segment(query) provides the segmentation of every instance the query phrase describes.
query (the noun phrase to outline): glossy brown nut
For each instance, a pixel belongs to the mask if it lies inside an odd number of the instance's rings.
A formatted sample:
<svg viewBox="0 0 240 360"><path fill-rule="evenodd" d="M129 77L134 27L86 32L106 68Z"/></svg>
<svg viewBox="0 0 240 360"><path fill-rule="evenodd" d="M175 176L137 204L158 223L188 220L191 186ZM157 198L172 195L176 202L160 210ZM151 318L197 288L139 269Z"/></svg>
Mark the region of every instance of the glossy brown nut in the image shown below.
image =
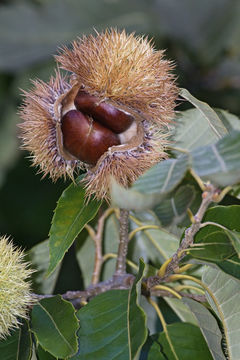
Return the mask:
<svg viewBox="0 0 240 360"><path fill-rule="evenodd" d="M97 97L93 96L86 92L82 90L79 90L74 100L75 108L76 106L77 110L81 111L90 115L92 115L92 112L93 110L96 106L99 101L99 100Z"/></svg>
<svg viewBox="0 0 240 360"><path fill-rule="evenodd" d="M105 102L101 102L98 106L99 99L96 97L91 95L84 91L80 90L79 91L74 101L74 103L77 109L93 117L95 121L97 121L117 134L122 133L130 127L134 120L133 116L123 111L118 109L112 105Z"/></svg>
<svg viewBox="0 0 240 360"><path fill-rule="evenodd" d="M95 165L100 157L107 151L109 147L116 145L120 145L120 141L117 135L110 130L106 128L94 121L90 118L79 111L75 110L71 110L63 116L62 121L61 127L63 136L63 145L66 150L72 155L84 162L88 164Z"/></svg>

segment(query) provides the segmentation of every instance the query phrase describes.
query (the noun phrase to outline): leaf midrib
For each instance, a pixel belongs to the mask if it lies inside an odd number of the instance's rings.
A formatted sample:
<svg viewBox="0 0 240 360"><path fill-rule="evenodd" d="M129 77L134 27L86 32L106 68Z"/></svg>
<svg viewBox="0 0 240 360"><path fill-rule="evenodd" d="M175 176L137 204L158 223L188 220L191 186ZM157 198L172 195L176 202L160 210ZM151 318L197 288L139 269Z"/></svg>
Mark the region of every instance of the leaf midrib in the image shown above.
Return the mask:
<svg viewBox="0 0 240 360"><path fill-rule="evenodd" d="M54 324L55 328L59 334L60 336L63 340L68 346L71 351L73 352L75 351L74 349L64 336L62 334L56 323L49 312L41 305L43 304L38 303L38 304L42 309L48 316L52 322Z"/></svg>
<svg viewBox="0 0 240 360"><path fill-rule="evenodd" d="M61 241L62 245L66 239L67 242L68 237L77 221L82 213L84 211L85 207L81 208L80 210L75 217L74 221L71 224L66 234L63 238L62 243ZM78 230L81 231L81 228Z"/></svg>

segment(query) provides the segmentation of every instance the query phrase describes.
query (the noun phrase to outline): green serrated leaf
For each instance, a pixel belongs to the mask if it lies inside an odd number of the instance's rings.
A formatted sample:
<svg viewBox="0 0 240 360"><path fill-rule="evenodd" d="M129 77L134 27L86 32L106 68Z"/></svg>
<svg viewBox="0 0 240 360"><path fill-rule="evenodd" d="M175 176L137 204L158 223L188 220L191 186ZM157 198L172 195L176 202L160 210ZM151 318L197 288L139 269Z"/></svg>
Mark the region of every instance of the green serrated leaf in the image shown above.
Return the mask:
<svg viewBox="0 0 240 360"><path fill-rule="evenodd" d="M187 323L175 323L167 326L168 337L165 332L160 333L158 339L153 344L151 348L148 356L148 360L155 360L162 359L157 357L157 353L162 354L169 360L208 360L212 360L212 356L202 335L200 330L197 326ZM172 350L169 344L169 339L169 338L172 344Z"/></svg>
<svg viewBox="0 0 240 360"><path fill-rule="evenodd" d="M161 348L160 344L154 343L152 347L151 348L151 349L148 353L148 355L147 360L166 360L166 356L161 353Z"/></svg>
<svg viewBox="0 0 240 360"><path fill-rule="evenodd" d="M214 130L210 126L208 119L204 115L204 114L198 110L200 109L195 108L180 112L177 116L176 122L176 126L174 128L174 132L171 138L173 145L174 152L178 157L179 153L179 150L187 151L192 151L200 146L198 145L204 146L212 144L216 142L219 138ZM220 109L211 109L214 111L228 131L229 133L233 130L240 130L240 120L237 116L230 113L224 110Z"/></svg>
<svg viewBox="0 0 240 360"><path fill-rule="evenodd" d="M90 200L87 204L85 200L85 191L82 185L71 184L62 194L59 200L53 217L52 224L49 235L50 258L50 262L47 275L51 274L63 258L65 254L77 236L88 222L94 218L101 204L102 203L96 200Z"/></svg>
<svg viewBox="0 0 240 360"><path fill-rule="evenodd" d="M237 254L240 259L240 233L235 231L225 230L225 232L230 240L237 253Z"/></svg>
<svg viewBox="0 0 240 360"><path fill-rule="evenodd" d="M75 315L75 311L71 303L62 299L61 296L58 295L53 297L40 300L33 308L31 316L32 320L31 325L32 330L42 348L57 358L63 358L71 356L76 352L78 346L76 332L79 326L78 320Z"/></svg>
<svg viewBox="0 0 240 360"><path fill-rule="evenodd" d="M182 300L188 307L196 318L201 331L207 343L214 360L225 360L225 357L222 351L221 345L222 339L222 335L217 322L214 317L207 308L200 303L189 298L183 298Z"/></svg>
<svg viewBox="0 0 240 360"><path fill-rule="evenodd" d="M240 118L233 114L228 112L228 111L221 109L217 109L219 108L215 109L214 109L218 116L220 118L222 122L228 130L229 132L233 130L240 130Z"/></svg>
<svg viewBox="0 0 240 360"><path fill-rule="evenodd" d="M208 146L202 147L196 149L191 152L191 165L194 171L204 180L208 180L217 185L222 186L226 186L236 184L240 181L240 131L234 131L228 135L223 138L216 143Z"/></svg>
<svg viewBox="0 0 240 360"><path fill-rule="evenodd" d="M217 267L221 269L221 270L239 280L240 280L240 260L238 256L239 255L233 255L233 256L223 261L217 263Z"/></svg>
<svg viewBox="0 0 240 360"><path fill-rule="evenodd" d="M50 354L50 353L46 351L39 345L37 351L38 360L56 360L56 358Z"/></svg>
<svg viewBox="0 0 240 360"><path fill-rule="evenodd" d="M235 252L233 247L229 241L228 235L221 230L215 230L218 229L216 226L214 230L212 226L208 233L199 232L195 237L194 245L189 251L192 257L216 263L223 261L232 256Z"/></svg>
<svg viewBox="0 0 240 360"><path fill-rule="evenodd" d="M97 357L100 360L108 358L111 359L118 353L123 351L122 359L129 354L127 332L126 310L127 306L128 291L124 290L112 290L102 294L98 295L88 304L78 311L77 315L80 321L81 325L78 335L79 339L79 351L71 360L91 360ZM127 349L123 348L127 345Z"/></svg>
<svg viewBox="0 0 240 360"><path fill-rule="evenodd" d="M183 155L176 159L170 159L162 161L157 164L150 169L146 172L134 183L133 188L135 190L147 194L167 194L171 192L181 181L185 175L188 167L188 155Z"/></svg>
<svg viewBox="0 0 240 360"><path fill-rule="evenodd" d="M178 224L186 215L186 210L190 207L193 202L195 198L195 191L194 186L190 185L183 185L176 190L170 196L165 199L154 208L154 212L156 213L162 224L164 226L170 225L171 223Z"/></svg>
<svg viewBox="0 0 240 360"><path fill-rule="evenodd" d="M78 333L79 339L79 350L77 354L70 359L75 360L88 360L96 358L99 360L113 359L119 360L134 359L137 354L140 350L146 338L147 333L145 324L146 320L143 311L139 306L137 300L139 292L140 281L143 275L144 267L144 263L140 260L139 272L133 285L130 290L111 290L97 296L88 304L78 311L77 315L80 321L81 326Z"/></svg>
<svg viewBox="0 0 240 360"><path fill-rule="evenodd" d="M203 219L203 222L213 222L221 225L231 230L235 231L240 232L240 224L239 220L240 216L240 206L238 205L224 206L218 205L208 209ZM208 232L212 229L210 228L211 224L208 228ZM204 232L207 230L202 229L201 232L204 231Z"/></svg>
<svg viewBox="0 0 240 360"><path fill-rule="evenodd" d="M48 278L45 277L45 274L49 266L49 241L48 239L36 245L30 249L27 255L28 260L36 271L32 276L32 287L35 292L39 294L52 294L56 284L60 270L59 264L56 268Z"/></svg>
<svg viewBox="0 0 240 360"><path fill-rule="evenodd" d="M219 270L213 268L207 267L203 275L202 280L207 287L210 291L209 293L206 293L208 301L213 308L216 312L223 325L223 329L225 337L225 347L229 360L239 360L240 346L239 340L240 332L240 285L239 281L235 280L230 276Z"/></svg>
<svg viewBox="0 0 240 360"><path fill-rule="evenodd" d="M28 321L22 319L22 326L18 329L12 332L12 334L5 339L0 341L0 359L5 360L30 360L32 353L32 341L31 334Z"/></svg>
<svg viewBox="0 0 240 360"><path fill-rule="evenodd" d="M207 119L198 109L194 108L181 112L177 115L176 124L173 135L172 136L173 148L177 148L181 149L185 151L191 151L200 146L199 145L205 146L216 142L219 138L214 130L210 127L209 122ZM178 155L180 153L176 150L173 152Z"/></svg>
<svg viewBox="0 0 240 360"><path fill-rule="evenodd" d="M208 104L201 101L197 99L192 95L190 94L188 90L182 88L181 90L180 88L180 95L191 103L198 109L208 122L212 130L216 135L219 139L228 133L228 131L221 120L218 116L217 114Z"/></svg>
<svg viewBox="0 0 240 360"><path fill-rule="evenodd" d="M193 315L189 309L183 302L178 299L167 297L164 299L167 303L177 315L181 320L182 322L186 322L190 323L194 325L197 325L197 322Z"/></svg>
<svg viewBox="0 0 240 360"><path fill-rule="evenodd" d="M206 222L214 223L216 225L209 225L202 228L196 235L194 241L195 244L199 244L199 247L194 246L190 253L192 257L205 260L218 264L223 261L223 263L233 256L238 245L240 228L239 218L240 218L240 205L233 205L231 206L216 206L208 209L203 219L203 223ZM223 227L225 228L220 228L218 224ZM197 250L201 248L203 250Z"/></svg>

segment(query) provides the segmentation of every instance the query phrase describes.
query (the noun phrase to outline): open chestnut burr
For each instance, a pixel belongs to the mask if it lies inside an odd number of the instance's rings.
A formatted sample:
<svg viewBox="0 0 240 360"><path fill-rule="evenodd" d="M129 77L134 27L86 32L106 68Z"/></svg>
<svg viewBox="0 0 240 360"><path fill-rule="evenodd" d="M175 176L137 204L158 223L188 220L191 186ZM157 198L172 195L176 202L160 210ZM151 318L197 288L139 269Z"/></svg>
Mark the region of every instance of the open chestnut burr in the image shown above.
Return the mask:
<svg viewBox="0 0 240 360"><path fill-rule="evenodd" d="M97 198L109 200L112 178L126 188L149 168L167 156L165 150L173 119L175 102L178 92L173 73L172 75L173 64L164 58L164 52L154 48L153 43L148 41L147 37L140 37L113 29L108 29L98 34L79 37L70 47L64 46L56 57L58 68L55 75L46 83L40 80L33 81L33 89L24 93L25 100L19 113L23 121L20 125L23 148L30 151L32 161L44 175L49 174L54 181L61 177L74 179L75 174L80 171L86 171L84 182L86 190L86 197L93 195Z"/></svg>

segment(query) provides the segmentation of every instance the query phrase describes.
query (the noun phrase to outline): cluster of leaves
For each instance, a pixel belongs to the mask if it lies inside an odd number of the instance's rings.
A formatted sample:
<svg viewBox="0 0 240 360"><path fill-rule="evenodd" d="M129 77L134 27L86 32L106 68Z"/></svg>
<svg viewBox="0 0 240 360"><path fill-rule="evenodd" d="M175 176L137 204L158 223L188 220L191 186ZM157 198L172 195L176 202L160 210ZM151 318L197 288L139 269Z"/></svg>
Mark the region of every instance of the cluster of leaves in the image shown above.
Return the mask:
<svg viewBox="0 0 240 360"><path fill-rule="evenodd" d="M240 331L240 205L239 195L240 169L240 119L224 110L214 110L182 89L180 95L194 105L192 109L179 113L172 136L172 157L156 165L137 180L131 189L126 190L113 183L112 190L112 202L114 206L129 208L130 212L130 242L128 256L128 271L136 276L131 289L111 290L96 296L88 303L77 310L59 295L43 298L34 305L29 321L23 321L23 325L5 340L0 342L0 354L3 359L40 360L63 359L138 359L159 360L163 359L184 360L197 359L216 360L225 359L238 360L240 348L238 339ZM50 230L49 239L37 245L30 250L28 257L37 271L34 277L34 292L41 294L53 294L64 256L75 240L74 249L86 289L90 285L94 264L94 241L84 227L88 222L92 228L97 226L96 215L99 209L106 209L106 205L94 200L86 204L84 200L84 188L80 185L71 184L62 194L57 205ZM197 234L183 264L190 263L195 265L187 271L203 287L193 288L190 280L183 278L173 284L173 289L185 288L185 293L194 296L178 298L166 297L156 300L163 316L160 321L155 311L141 294L142 279L156 274L160 266L176 251L190 221L187 215L187 208L194 214L201 203L202 193L196 180L200 177L220 188L231 185L231 190L220 205L213 204L206 212L203 221L206 225ZM119 235L118 215L116 210L106 218L103 239L105 259L99 280L103 281L111 277L114 271ZM192 299L205 289L206 302L202 303ZM50 277L45 278L46 271Z"/></svg>

